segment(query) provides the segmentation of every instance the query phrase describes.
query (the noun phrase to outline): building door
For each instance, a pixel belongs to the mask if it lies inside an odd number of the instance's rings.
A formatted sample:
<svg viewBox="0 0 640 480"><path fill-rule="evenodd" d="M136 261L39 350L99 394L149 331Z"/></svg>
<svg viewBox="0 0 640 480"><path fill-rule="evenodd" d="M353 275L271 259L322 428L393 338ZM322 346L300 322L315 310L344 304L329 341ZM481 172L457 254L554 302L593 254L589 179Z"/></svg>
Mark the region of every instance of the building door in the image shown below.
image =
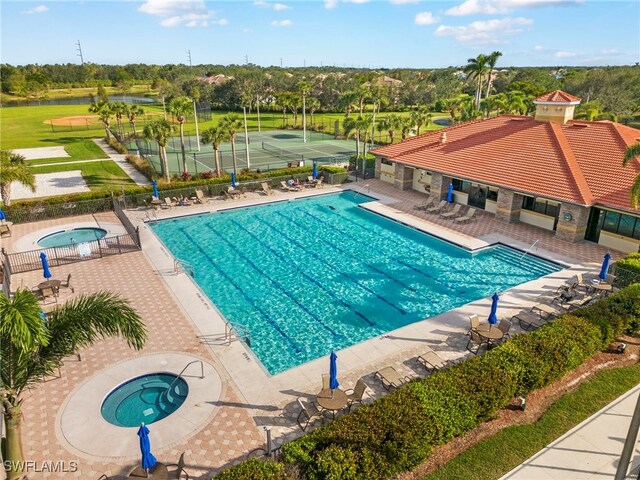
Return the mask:
<svg viewBox="0 0 640 480"><path fill-rule="evenodd" d="M468 205L474 207L481 209L485 209L487 195L487 191L486 187L481 187L477 185L471 184L468 197Z"/></svg>
<svg viewBox="0 0 640 480"><path fill-rule="evenodd" d="M604 214L605 212L597 208L592 208L590 214L585 235L585 239L589 241L595 242L599 241L600 232L604 219Z"/></svg>

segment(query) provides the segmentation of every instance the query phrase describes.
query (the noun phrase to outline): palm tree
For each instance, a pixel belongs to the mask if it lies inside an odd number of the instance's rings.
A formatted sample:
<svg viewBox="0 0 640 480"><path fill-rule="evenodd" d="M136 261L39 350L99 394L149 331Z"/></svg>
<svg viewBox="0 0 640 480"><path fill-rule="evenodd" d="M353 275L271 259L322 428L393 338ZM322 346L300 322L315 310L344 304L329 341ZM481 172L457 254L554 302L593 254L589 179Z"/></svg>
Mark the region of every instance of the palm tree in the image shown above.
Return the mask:
<svg viewBox="0 0 640 480"><path fill-rule="evenodd" d="M311 86L307 81L302 81L297 84L297 92L301 95L302 101L303 126L304 136L304 140L306 143L306 99L307 95L311 92Z"/></svg>
<svg viewBox="0 0 640 480"><path fill-rule="evenodd" d="M409 133L415 126L411 117L400 117L399 120L399 127L401 130L401 135L402 141L406 139Z"/></svg>
<svg viewBox="0 0 640 480"><path fill-rule="evenodd" d="M82 295L60 306L43 321L38 299L28 289L18 289L11 299L0 292L0 383L2 410L6 431L6 459L9 466L7 474L9 480L16 480L23 477L24 458L21 439L21 425L24 414L23 410L24 392L40 383L59 368L65 358L105 337L122 337L130 347L139 350L143 347L147 336L145 327L139 315L125 300L110 292L100 292L90 295Z"/></svg>
<svg viewBox="0 0 640 480"><path fill-rule="evenodd" d="M368 136L371 131L373 124L373 119L372 115L365 115L356 119L356 125L359 129L361 133L360 134L362 137L362 177L365 178L366 168L366 147L368 139ZM356 170L357 168L357 160L356 162Z"/></svg>
<svg viewBox="0 0 640 480"><path fill-rule="evenodd" d="M389 135L390 139L390 143L393 144L396 130L399 126L400 121L400 117L396 114L389 114L386 118L382 118L379 123L381 131L387 131Z"/></svg>
<svg viewBox="0 0 640 480"><path fill-rule="evenodd" d="M487 58L487 68L488 72L487 87L485 97L485 99L489 97L492 81L492 73L498 60L503 54L499 51L493 51Z"/></svg>
<svg viewBox="0 0 640 480"><path fill-rule="evenodd" d="M137 137L136 124L137 117L138 117L144 114L144 109L138 105L135 104L128 107L127 114L134 133L134 137Z"/></svg>
<svg viewBox="0 0 640 480"><path fill-rule="evenodd" d="M183 96L181 97L177 97L171 100L169 104L169 109L172 115L179 123L179 128L181 144L181 151L183 162L183 175L188 175L188 171L184 138L184 124L186 121L186 116L193 111L193 104L190 98Z"/></svg>
<svg viewBox="0 0 640 480"><path fill-rule="evenodd" d="M112 105L108 102L101 101L97 103L92 103L89 107L89 112L98 114L102 122L105 129L106 139L109 140L110 136L110 131L109 129L111 116L114 114Z"/></svg>
<svg viewBox="0 0 640 480"><path fill-rule="evenodd" d="M166 155L166 146L170 137L174 130L174 125L167 120L163 119L159 119L144 126L143 133L144 137L149 140L154 140L158 143L162 177L164 181L169 182L170 180L168 163Z"/></svg>
<svg viewBox="0 0 640 480"><path fill-rule="evenodd" d="M431 122L432 116L429 112L427 107L423 105L418 107L418 109L411 112L411 119L413 123L416 127L416 132L418 136L420 133L420 128L424 125L426 128Z"/></svg>
<svg viewBox="0 0 640 480"><path fill-rule="evenodd" d="M219 145L229 139L229 132L221 122L218 126L211 127L203 132L201 136L201 143L206 144L212 144L214 155L216 175L221 177L222 171L219 158Z"/></svg>
<svg viewBox="0 0 640 480"><path fill-rule="evenodd" d="M475 58L468 58L468 64L464 67L464 71L470 79L475 79L477 83L475 97L475 104L478 109L480 101L483 83L483 79L487 69L488 58L485 54L480 54Z"/></svg>
<svg viewBox="0 0 640 480"><path fill-rule="evenodd" d="M311 97L306 100L306 106L310 114L311 118L311 125L313 129L314 123L313 114L319 109L321 105L319 100L317 98Z"/></svg>
<svg viewBox="0 0 640 480"><path fill-rule="evenodd" d="M628 147L625 152L623 159L623 166L625 166L631 161L635 159L640 159L640 142L636 142ZM634 209L637 209L640 199L640 174L635 179L633 184L630 190L630 201Z"/></svg>
<svg viewBox="0 0 640 480"><path fill-rule="evenodd" d="M5 206L10 206L11 184L15 181L29 188L32 192L36 192L35 177L31 170L30 165L26 163L24 156L12 152L8 150L0 150L0 193Z"/></svg>
<svg viewBox="0 0 640 480"><path fill-rule="evenodd" d="M359 97L357 92L350 91L342 94L339 100L340 109L346 112L346 117L349 117L354 107L357 103Z"/></svg>
<svg viewBox="0 0 640 480"><path fill-rule="evenodd" d="M237 115L232 113L233 114L228 114L221 119L219 124L219 128L226 130L228 134L229 138L231 142L232 153L233 169L234 175L238 176L237 175L237 162L235 144L235 140L237 131L243 127L243 123L239 119Z"/></svg>
<svg viewBox="0 0 640 480"><path fill-rule="evenodd" d="M122 122L122 117L128 115L128 109L127 105L123 102L118 101L112 104L112 110L115 115L117 121L118 129L121 138L125 137L124 136L124 132Z"/></svg>

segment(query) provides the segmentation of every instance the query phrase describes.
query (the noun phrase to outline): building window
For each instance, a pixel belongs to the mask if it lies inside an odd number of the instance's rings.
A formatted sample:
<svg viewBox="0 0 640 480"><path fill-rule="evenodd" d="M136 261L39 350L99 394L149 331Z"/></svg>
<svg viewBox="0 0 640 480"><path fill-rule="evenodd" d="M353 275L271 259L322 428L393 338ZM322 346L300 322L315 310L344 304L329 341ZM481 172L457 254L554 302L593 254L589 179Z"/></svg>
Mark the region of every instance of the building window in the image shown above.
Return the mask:
<svg viewBox="0 0 640 480"><path fill-rule="evenodd" d="M487 193L487 200L497 201L498 195L498 190L495 190L489 189Z"/></svg>
<svg viewBox="0 0 640 480"><path fill-rule="evenodd" d="M552 217L557 218L559 211L561 205L556 202L550 201L538 198L526 196L523 199L522 209L532 211L548 216Z"/></svg>
<svg viewBox="0 0 640 480"><path fill-rule="evenodd" d="M458 179L452 179L453 190L456 191L465 193L469 193L471 183L469 182Z"/></svg>
<svg viewBox="0 0 640 480"><path fill-rule="evenodd" d="M602 223L602 230L612 233L636 239L640 239L640 218L611 211L601 211L604 216L604 220Z"/></svg>
<svg viewBox="0 0 640 480"><path fill-rule="evenodd" d="M394 165L392 164L394 163L389 160L385 158L382 158L381 161L382 164L389 165Z"/></svg>

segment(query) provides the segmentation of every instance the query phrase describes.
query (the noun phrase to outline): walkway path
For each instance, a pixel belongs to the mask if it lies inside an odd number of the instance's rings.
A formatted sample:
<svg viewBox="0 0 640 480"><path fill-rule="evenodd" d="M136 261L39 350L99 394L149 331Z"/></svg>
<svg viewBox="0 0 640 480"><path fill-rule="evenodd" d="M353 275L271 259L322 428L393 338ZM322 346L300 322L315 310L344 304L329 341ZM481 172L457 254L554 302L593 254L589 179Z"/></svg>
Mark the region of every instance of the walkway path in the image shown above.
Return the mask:
<svg viewBox="0 0 640 480"><path fill-rule="evenodd" d="M575 479L577 480L610 479L614 477L635 406L640 392L640 385L638 385L546 447L521 465L504 476L500 480L522 480L526 479L555 480ZM640 449L636 446L632 459L632 468L636 468L640 463Z"/></svg>
<svg viewBox="0 0 640 480"><path fill-rule="evenodd" d="M100 138L98 139L92 139L109 157L112 160L121 167L124 172L139 186L146 186L151 185L151 182L132 165L125 160L125 155L117 153L113 148L108 145L104 139Z"/></svg>
<svg viewBox="0 0 640 480"><path fill-rule="evenodd" d="M85 160L81 160L65 162L46 163L44 164L34 164L30 166L32 167L45 167L58 165L79 164L108 161L109 160L103 158L101 159Z"/></svg>

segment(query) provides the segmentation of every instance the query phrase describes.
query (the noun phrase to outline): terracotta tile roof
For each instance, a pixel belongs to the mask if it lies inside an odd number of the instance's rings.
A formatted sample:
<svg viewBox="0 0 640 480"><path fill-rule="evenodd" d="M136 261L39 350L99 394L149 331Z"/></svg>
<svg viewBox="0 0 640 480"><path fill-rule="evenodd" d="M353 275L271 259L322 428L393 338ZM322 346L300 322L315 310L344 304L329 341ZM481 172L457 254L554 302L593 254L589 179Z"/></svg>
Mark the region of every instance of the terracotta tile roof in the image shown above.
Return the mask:
<svg viewBox="0 0 640 480"><path fill-rule="evenodd" d="M543 95L542 95L534 99L534 101L549 102L578 102L582 100L575 96L569 94L561 90L557 90Z"/></svg>
<svg viewBox="0 0 640 480"><path fill-rule="evenodd" d="M407 165L443 173L459 178L515 190L523 193L585 205L598 205L627 210L633 210L629 202L628 189L640 171L640 160L622 168L622 159L625 149L640 138L640 130L608 122L571 121L566 124L536 121L531 117L504 115L488 119L477 120L417 136L396 144L377 148L372 152ZM446 143L440 143L443 130L447 135Z"/></svg>

